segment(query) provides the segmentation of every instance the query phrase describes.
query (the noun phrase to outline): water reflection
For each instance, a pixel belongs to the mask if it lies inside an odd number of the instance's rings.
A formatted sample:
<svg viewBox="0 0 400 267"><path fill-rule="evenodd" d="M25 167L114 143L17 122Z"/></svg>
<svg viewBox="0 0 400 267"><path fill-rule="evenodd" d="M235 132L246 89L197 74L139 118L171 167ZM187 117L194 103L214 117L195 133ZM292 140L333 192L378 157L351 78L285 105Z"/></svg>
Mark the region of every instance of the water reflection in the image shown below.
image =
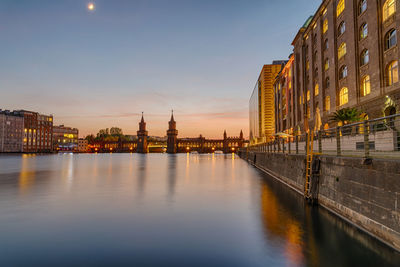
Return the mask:
<svg viewBox="0 0 400 267"><path fill-rule="evenodd" d="M30 188L31 188L35 181L36 171L35 173L34 166L34 162L33 157L34 159L35 155L25 154L23 156L22 154L21 169L19 175L19 187L18 185L19 190L22 195L28 192Z"/></svg>
<svg viewBox="0 0 400 267"><path fill-rule="evenodd" d="M2 234L0 241L0 251L7 252L0 255L0 266L223 266L383 266L400 266L400 256L378 242L322 209L305 206L302 198L296 193L255 169L234 155L198 155L194 154L172 155L108 154L86 155L69 155L42 156L0 157L0 227Z"/></svg>
<svg viewBox="0 0 400 267"><path fill-rule="evenodd" d="M173 200L173 197L175 193L176 182L177 178L177 160L176 155L168 155L168 164L167 168L168 174L168 197L169 201Z"/></svg>

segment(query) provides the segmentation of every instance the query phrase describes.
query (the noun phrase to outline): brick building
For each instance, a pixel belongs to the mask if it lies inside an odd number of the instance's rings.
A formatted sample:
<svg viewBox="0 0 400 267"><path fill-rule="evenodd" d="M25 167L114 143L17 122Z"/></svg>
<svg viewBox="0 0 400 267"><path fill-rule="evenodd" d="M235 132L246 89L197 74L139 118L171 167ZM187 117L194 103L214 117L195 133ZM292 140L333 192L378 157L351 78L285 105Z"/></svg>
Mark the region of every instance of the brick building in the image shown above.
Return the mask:
<svg viewBox="0 0 400 267"><path fill-rule="evenodd" d="M54 149L52 148L53 140L53 116L40 114L36 112L23 110L20 110L15 112L17 112L22 114L24 118L24 130L23 147L23 151L29 153L35 153L50 152Z"/></svg>
<svg viewBox="0 0 400 267"><path fill-rule="evenodd" d="M56 151L78 151L78 140L79 130L75 128L67 127L63 125L59 125L61 126L53 126L53 141L54 147L52 148Z"/></svg>
<svg viewBox="0 0 400 267"><path fill-rule="evenodd" d="M398 61L399 55L397 30L400 26L400 15L397 9L399 0L324 0L315 14L301 27L293 41L294 52L293 71L295 77L293 95L293 111L291 115L295 123L284 125L283 120L278 124L283 127L279 129L288 131L292 128L304 132L305 117L309 123L310 127L313 127L315 116L320 109L323 128L336 127L329 120L330 116L337 110L348 107L355 107L365 113L369 119L381 117L398 113L400 105L400 90Z"/></svg>
<svg viewBox="0 0 400 267"><path fill-rule="evenodd" d="M8 110L2 111L0 108L0 153L7 152L16 152L20 153L23 152L23 138L24 122L24 118L22 114L18 112L11 112Z"/></svg>

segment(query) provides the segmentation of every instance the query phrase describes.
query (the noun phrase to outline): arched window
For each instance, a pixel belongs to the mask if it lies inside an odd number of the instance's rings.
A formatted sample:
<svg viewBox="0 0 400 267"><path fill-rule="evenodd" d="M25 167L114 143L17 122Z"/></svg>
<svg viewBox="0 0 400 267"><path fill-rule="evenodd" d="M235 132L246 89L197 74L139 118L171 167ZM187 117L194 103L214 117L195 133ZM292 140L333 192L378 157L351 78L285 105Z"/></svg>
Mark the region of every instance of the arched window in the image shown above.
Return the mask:
<svg viewBox="0 0 400 267"><path fill-rule="evenodd" d="M386 50L391 48L395 46L397 43L397 33L395 29L392 29L386 33L385 38L385 48Z"/></svg>
<svg viewBox="0 0 400 267"><path fill-rule="evenodd" d="M367 6L367 0L362 0L360 1L359 10L359 14L362 14L365 10L366 12Z"/></svg>
<svg viewBox="0 0 400 267"><path fill-rule="evenodd" d="M337 16L338 16L344 11L345 7L345 0L341 0L338 2L337 9Z"/></svg>
<svg viewBox="0 0 400 267"><path fill-rule="evenodd" d="M361 54L360 61L361 66L365 65L365 64L369 63L369 52L366 48Z"/></svg>
<svg viewBox="0 0 400 267"><path fill-rule="evenodd" d="M330 109L330 96L326 96L324 100L325 104L324 109L325 111L329 111Z"/></svg>
<svg viewBox="0 0 400 267"><path fill-rule="evenodd" d="M348 89L347 87L343 87L340 91L339 96L339 105L341 106L347 103L348 103Z"/></svg>
<svg viewBox="0 0 400 267"><path fill-rule="evenodd" d="M387 86L390 86L398 82L399 80L398 65L398 61L394 61L390 63L387 68Z"/></svg>
<svg viewBox="0 0 400 267"><path fill-rule="evenodd" d="M326 33L328 29L328 21L326 18L323 23L323 33Z"/></svg>
<svg viewBox="0 0 400 267"><path fill-rule="evenodd" d="M365 23L361 25L360 30L360 38L361 40L367 37L368 35L368 25L369 24Z"/></svg>
<svg viewBox="0 0 400 267"><path fill-rule="evenodd" d="M307 101L311 100L310 99L310 90L307 90L307 94L306 98L307 96Z"/></svg>
<svg viewBox="0 0 400 267"><path fill-rule="evenodd" d="M370 85L370 77L371 76L367 75L363 77L361 81L361 96L365 96L369 94L370 94L371 90Z"/></svg>
<svg viewBox="0 0 400 267"><path fill-rule="evenodd" d="M343 78L347 77L347 66L345 65L341 67L340 70L339 75L339 79L343 79Z"/></svg>
<svg viewBox="0 0 400 267"><path fill-rule="evenodd" d="M346 43L343 43L339 46L338 51L338 58L341 59L346 53Z"/></svg>
<svg viewBox="0 0 400 267"><path fill-rule="evenodd" d="M345 31L346 29L346 25L344 21L342 21L339 26L338 29L338 36L342 35Z"/></svg>
<svg viewBox="0 0 400 267"><path fill-rule="evenodd" d="M386 20L396 12L396 0L386 0L386 1L383 6L383 21L385 21Z"/></svg>
<svg viewBox="0 0 400 267"><path fill-rule="evenodd" d="M317 96L319 95L319 85L317 82L314 87L314 95Z"/></svg>
<svg viewBox="0 0 400 267"><path fill-rule="evenodd" d="M328 50L329 46L329 43L327 38L324 42L324 50Z"/></svg>
<svg viewBox="0 0 400 267"><path fill-rule="evenodd" d="M329 88L330 86L330 80L328 76L325 81L325 88Z"/></svg>
<svg viewBox="0 0 400 267"><path fill-rule="evenodd" d="M324 68L326 72L329 68L329 60L327 57L324 62Z"/></svg>

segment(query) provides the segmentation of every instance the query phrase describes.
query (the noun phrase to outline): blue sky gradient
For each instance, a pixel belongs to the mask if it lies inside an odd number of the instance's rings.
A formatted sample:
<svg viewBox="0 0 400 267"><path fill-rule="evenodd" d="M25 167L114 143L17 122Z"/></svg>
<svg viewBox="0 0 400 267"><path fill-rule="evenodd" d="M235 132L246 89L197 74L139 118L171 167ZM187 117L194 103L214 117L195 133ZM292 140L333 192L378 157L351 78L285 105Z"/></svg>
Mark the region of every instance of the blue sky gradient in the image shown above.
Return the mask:
<svg viewBox="0 0 400 267"><path fill-rule="evenodd" d="M79 0L0 0L0 88L1 92L0 109L26 109L55 114L55 123L79 128L82 136L106 127L119 126L128 134L134 134L137 130L140 114L144 110L150 135L164 135L170 115L170 110L174 108L180 136L196 136L200 133L208 137L220 137L225 129L232 135L238 135L241 128L248 135L248 100L262 66L276 59L286 59L292 50L291 43L299 28L309 16L315 12L321 2L316 0L251 0L204 0L200 1L182 0L95 0L96 10L90 13L86 8L89 1Z"/></svg>

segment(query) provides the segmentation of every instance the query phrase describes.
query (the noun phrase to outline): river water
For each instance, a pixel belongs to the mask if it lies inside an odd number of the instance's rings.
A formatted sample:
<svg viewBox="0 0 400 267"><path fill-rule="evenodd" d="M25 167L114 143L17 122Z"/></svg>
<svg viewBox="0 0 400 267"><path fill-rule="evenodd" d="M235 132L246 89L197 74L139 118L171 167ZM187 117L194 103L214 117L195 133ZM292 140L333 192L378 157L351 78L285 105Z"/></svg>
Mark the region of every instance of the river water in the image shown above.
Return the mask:
<svg viewBox="0 0 400 267"><path fill-rule="evenodd" d="M0 156L0 266L215 266L400 266L400 255L322 209L307 207L300 196L273 179L267 176L234 155L99 154L60 154L39 156L20 155Z"/></svg>

